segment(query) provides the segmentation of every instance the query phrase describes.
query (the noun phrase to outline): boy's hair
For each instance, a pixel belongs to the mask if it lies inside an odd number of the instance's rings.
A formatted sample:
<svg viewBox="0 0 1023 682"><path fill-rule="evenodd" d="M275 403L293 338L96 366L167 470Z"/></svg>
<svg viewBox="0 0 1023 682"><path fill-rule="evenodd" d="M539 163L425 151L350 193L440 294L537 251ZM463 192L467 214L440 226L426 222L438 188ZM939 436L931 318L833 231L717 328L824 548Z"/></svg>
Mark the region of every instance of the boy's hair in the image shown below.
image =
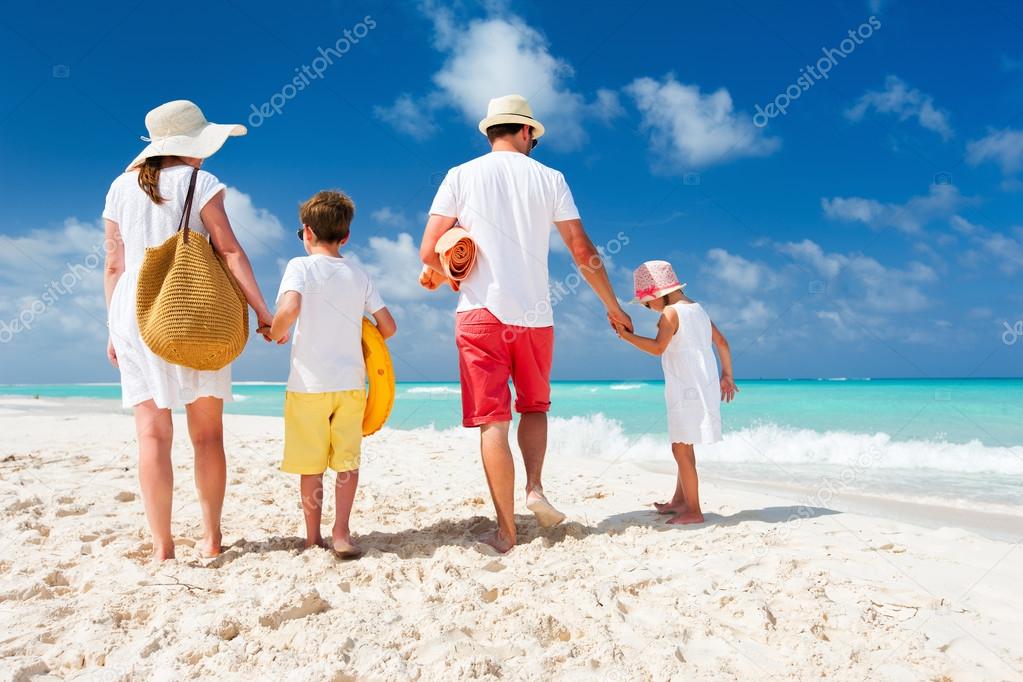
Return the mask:
<svg viewBox="0 0 1023 682"><path fill-rule="evenodd" d="M341 191L319 191L302 204L299 211L301 223L312 229L318 242L335 243L342 241L348 237L350 232L350 225L355 213L355 205L351 198Z"/></svg>
<svg viewBox="0 0 1023 682"><path fill-rule="evenodd" d="M505 123L489 126L486 130L486 134L489 142L492 143L497 139L511 135L518 134L525 125L521 123Z"/></svg>

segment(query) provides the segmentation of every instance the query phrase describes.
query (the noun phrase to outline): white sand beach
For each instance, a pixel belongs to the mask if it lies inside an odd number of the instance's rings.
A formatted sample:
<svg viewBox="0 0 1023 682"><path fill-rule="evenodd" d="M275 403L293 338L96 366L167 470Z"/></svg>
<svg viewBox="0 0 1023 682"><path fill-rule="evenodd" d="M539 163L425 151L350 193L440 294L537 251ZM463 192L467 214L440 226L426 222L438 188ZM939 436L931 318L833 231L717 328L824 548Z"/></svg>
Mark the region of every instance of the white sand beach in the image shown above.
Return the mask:
<svg viewBox="0 0 1023 682"><path fill-rule="evenodd" d="M522 506L520 546L500 558L472 541L474 532L490 527L491 509L472 431L386 431L366 440L360 489L352 524L368 554L359 561L341 561L325 550L301 551L301 519L295 478L278 472L283 423L277 418L228 416L225 421L230 472L224 523L226 552L218 559L202 560L192 546L200 533L184 421L176 421L176 526L178 561L147 563L147 531L136 480L134 426L129 414L38 409L9 404L0 418L0 679L440 679L545 679L662 680L676 679L1023 680L1023 551L1006 536L1005 518L992 537L956 527L954 510L934 510L939 523L916 526L897 518L898 505L873 504L874 515L798 506L795 492L762 492L705 478L702 493L708 523L686 528L666 527L648 504L673 489L671 476L623 463L596 462L584 452L550 452L545 481L550 497L570 515L561 527L540 531ZM325 524L334 517L330 499Z"/></svg>

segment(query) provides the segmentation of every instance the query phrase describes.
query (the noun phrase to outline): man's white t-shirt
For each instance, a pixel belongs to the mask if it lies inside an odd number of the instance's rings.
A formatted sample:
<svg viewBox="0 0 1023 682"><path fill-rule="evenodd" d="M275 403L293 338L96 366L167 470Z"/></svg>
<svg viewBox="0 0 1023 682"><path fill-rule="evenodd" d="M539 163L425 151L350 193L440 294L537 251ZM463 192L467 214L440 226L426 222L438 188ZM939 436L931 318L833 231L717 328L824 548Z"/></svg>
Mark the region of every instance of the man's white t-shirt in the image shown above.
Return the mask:
<svg viewBox="0 0 1023 682"><path fill-rule="evenodd" d="M292 339L291 362L287 391L306 393L314 393L364 389L366 384L365 366L361 342L363 313L373 314L383 308L384 304L368 275L357 265L346 259L317 254L293 259L287 264L277 297L278 306L285 292L294 291L301 295L301 308Z"/></svg>
<svg viewBox="0 0 1023 682"><path fill-rule="evenodd" d="M451 169L438 190L430 210L431 214L457 218L460 225L469 232L478 247L477 262L471 273L461 284L458 311L486 308L503 323L529 327L544 327L554 325L549 295L548 264L549 239L553 222L580 218L564 175L518 152L495 151Z"/></svg>

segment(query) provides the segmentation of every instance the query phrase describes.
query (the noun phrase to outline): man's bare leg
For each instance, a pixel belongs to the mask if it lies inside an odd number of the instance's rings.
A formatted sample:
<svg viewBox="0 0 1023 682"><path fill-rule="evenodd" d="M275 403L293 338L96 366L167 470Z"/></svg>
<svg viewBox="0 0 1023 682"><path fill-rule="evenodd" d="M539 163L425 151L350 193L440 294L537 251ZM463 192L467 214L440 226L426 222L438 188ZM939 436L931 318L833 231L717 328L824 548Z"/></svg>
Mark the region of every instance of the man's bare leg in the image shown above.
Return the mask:
<svg viewBox="0 0 1023 682"><path fill-rule="evenodd" d="M550 527L556 525L565 519L565 515L553 507L547 500L544 494L542 484L542 471L547 444L548 425L547 414L543 412L522 413L517 433L518 443L523 456L526 478L527 508L535 514L541 527Z"/></svg>
<svg viewBox="0 0 1023 682"><path fill-rule="evenodd" d="M516 543L516 530L514 516L514 463L508 440L510 427L510 422L497 422L481 425L480 432L481 455L488 484L496 512L498 529L493 535L482 540L500 553L508 552Z"/></svg>

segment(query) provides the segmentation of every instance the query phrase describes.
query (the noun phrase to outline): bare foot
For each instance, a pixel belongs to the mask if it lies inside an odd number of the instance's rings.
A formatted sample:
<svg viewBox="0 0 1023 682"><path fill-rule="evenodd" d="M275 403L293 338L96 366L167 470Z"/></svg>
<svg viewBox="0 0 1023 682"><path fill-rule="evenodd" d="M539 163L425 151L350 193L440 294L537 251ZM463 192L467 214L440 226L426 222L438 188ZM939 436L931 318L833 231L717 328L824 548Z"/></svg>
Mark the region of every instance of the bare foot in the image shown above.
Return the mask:
<svg viewBox="0 0 1023 682"><path fill-rule="evenodd" d="M154 544L151 558L155 561L175 560L175 548L173 542L165 545L160 545Z"/></svg>
<svg viewBox="0 0 1023 682"><path fill-rule="evenodd" d="M304 549L309 549L315 547L326 549L333 549L333 545L322 537L311 538L307 538L304 545Z"/></svg>
<svg viewBox="0 0 1023 682"><path fill-rule="evenodd" d="M363 550L353 542L350 535L334 535L332 539L332 548L341 558L348 559L354 559L362 556Z"/></svg>
<svg viewBox="0 0 1023 682"><path fill-rule="evenodd" d="M535 489L527 494L527 509L535 515L540 526L544 528L554 527L563 521L567 516L555 508L549 502L540 490Z"/></svg>
<svg viewBox="0 0 1023 682"><path fill-rule="evenodd" d="M667 502L654 502L653 505L659 514L676 514L684 508L684 503L673 501Z"/></svg>
<svg viewBox="0 0 1023 682"><path fill-rule="evenodd" d="M511 550L515 544L515 540L509 540L498 530L494 530L477 537L478 541L489 546L499 553L504 554Z"/></svg>
<svg viewBox="0 0 1023 682"><path fill-rule="evenodd" d="M680 511L669 519L668 518L667 524L698 524L704 522L704 517L701 511Z"/></svg>
<svg viewBox="0 0 1023 682"><path fill-rule="evenodd" d="M222 536L218 532L214 538L205 537L199 545L199 553L202 558L213 558L220 555L223 550L222 543Z"/></svg>

